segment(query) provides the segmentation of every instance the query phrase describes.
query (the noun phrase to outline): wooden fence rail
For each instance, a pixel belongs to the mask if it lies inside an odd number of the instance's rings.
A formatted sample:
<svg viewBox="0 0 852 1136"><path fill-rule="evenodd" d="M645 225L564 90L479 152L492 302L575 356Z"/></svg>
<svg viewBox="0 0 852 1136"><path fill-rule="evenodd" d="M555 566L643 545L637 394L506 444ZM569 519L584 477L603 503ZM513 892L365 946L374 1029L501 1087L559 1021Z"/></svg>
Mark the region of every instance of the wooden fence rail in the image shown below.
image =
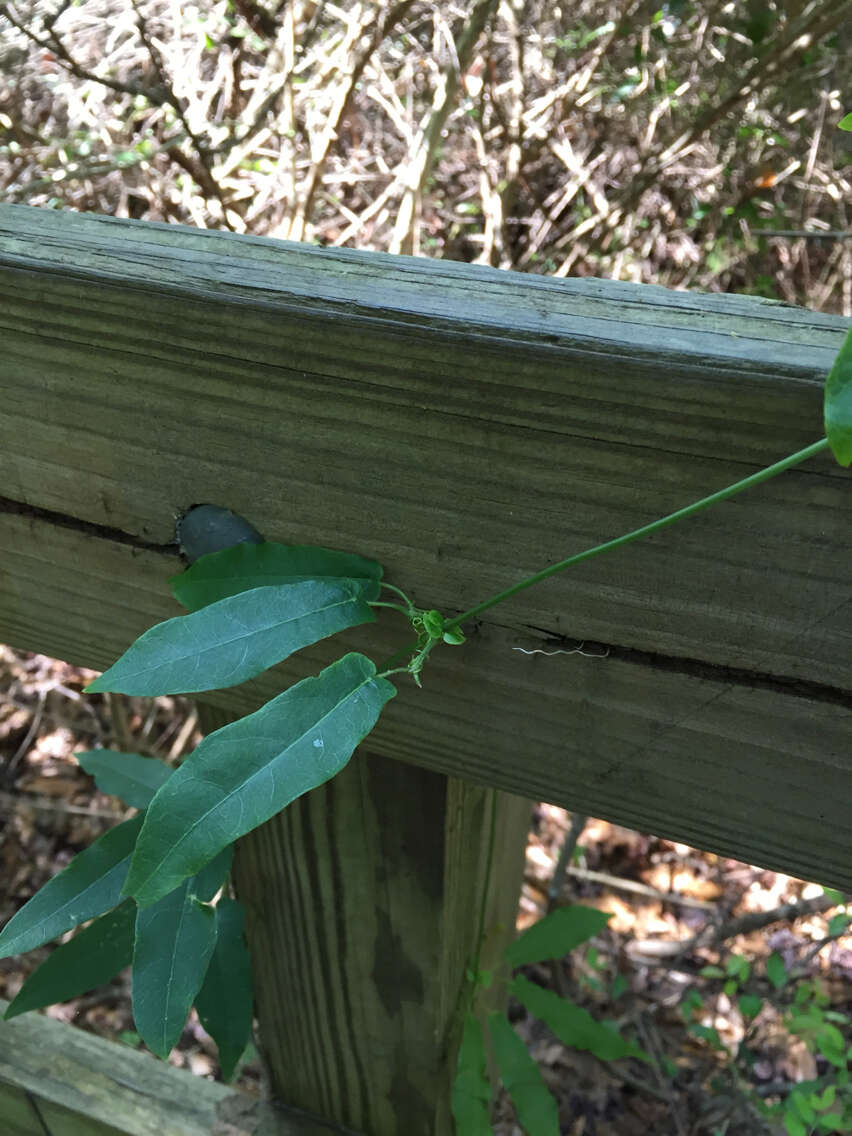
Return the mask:
<svg viewBox="0 0 852 1136"><path fill-rule="evenodd" d="M823 378L841 342L846 321L751 297L688 294L600 280L552 280L467 265L307 246L180 228L0 205L0 641L103 668L150 624L179 612L164 583L179 566L174 517L201 501L232 507L271 539L348 549L373 557L421 604L455 614L540 567L649 521L819 439ZM499 809L506 884L491 897L495 920L514 905L529 798L541 799L845 889L852 889L852 822L847 804L852 770L852 613L849 475L825 455L674 529L553 578L485 614L464 649L435 652L420 690L404 684L350 771L272 822L242 847L238 870L262 985L258 1008L276 1089L287 1101L372 1134L444 1132L454 1002L483 864L483 817ZM220 712L241 713L350 648L384 659L406 636L395 615L305 651L255 682L210 696Z"/></svg>

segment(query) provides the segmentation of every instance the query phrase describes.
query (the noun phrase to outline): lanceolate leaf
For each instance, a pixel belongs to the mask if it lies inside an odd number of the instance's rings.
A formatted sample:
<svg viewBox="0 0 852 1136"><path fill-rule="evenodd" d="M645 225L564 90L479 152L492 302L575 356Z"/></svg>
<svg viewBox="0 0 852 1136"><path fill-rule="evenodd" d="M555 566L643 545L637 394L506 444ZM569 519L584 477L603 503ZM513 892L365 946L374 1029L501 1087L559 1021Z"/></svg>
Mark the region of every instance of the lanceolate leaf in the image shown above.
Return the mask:
<svg viewBox="0 0 852 1136"><path fill-rule="evenodd" d="M504 1016L493 1012L487 1020L502 1081L514 1104L521 1127L532 1136L559 1136L558 1108L555 1101L545 1085L539 1070L529 1054L523 1042Z"/></svg>
<svg viewBox="0 0 852 1136"><path fill-rule="evenodd" d="M849 330L826 380L824 410L826 436L836 459L842 466L848 466L852 461L852 329Z"/></svg>
<svg viewBox="0 0 852 1136"><path fill-rule="evenodd" d="M114 907L120 902L133 848L142 825L140 816L114 827L73 859L67 868L51 879L8 923L0 936L0 958L30 950L61 935L80 923L100 915Z"/></svg>
<svg viewBox="0 0 852 1136"><path fill-rule="evenodd" d="M489 1119L491 1088L486 1075L486 1056L480 1023L471 1013L465 1018L462 1042L459 1052L456 1077L453 1085L451 1103L453 1117L456 1123L457 1132L463 1136L492 1136L493 1131Z"/></svg>
<svg viewBox="0 0 852 1136"><path fill-rule="evenodd" d="M195 898L191 878L153 906L137 913L132 975L133 1011L136 1027L145 1044L158 1056L165 1058L178 1041L192 1004L203 982L215 944L216 932L215 909Z"/></svg>
<svg viewBox="0 0 852 1136"><path fill-rule="evenodd" d="M397 693L390 682L377 676L374 664L362 654L350 653L315 676L301 681L253 713L207 736L156 795L149 808L124 891L145 908L209 862L223 847L270 818L297 797L339 773L360 741L371 731L385 703Z"/></svg>
<svg viewBox="0 0 852 1136"><path fill-rule="evenodd" d="M560 958L601 931L609 919L610 915L582 905L575 905L559 908L523 932L504 952L504 957L514 967L545 960Z"/></svg>
<svg viewBox="0 0 852 1136"><path fill-rule="evenodd" d="M354 580L360 584L366 600L378 600L383 568L376 562L357 555L313 546L303 546L266 542L262 543L243 543L202 557L186 571L169 579L173 594L186 609L194 611L229 596L262 586L291 584L313 579L333 582L342 578Z"/></svg>
<svg viewBox="0 0 852 1136"><path fill-rule="evenodd" d="M118 907L100 917L66 943L55 949L46 960L27 980L4 1014L6 1020L28 1011L74 998L108 982L132 961L136 906L131 900L127 900Z"/></svg>
<svg viewBox="0 0 852 1136"><path fill-rule="evenodd" d="M595 1020L587 1011L553 992L542 988L519 975L512 981L510 992L523 1003L532 1015L546 1023L565 1045L578 1049L590 1051L601 1060L615 1060L625 1057L636 1057L643 1060L649 1060L647 1054L638 1046L625 1040L612 1028Z"/></svg>
<svg viewBox="0 0 852 1136"><path fill-rule="evenodd" d="M172 769L162 761L137 754L100 749L78 753L74 755L85 772L94 778L98 789L102 792L119 797L125 804L138 809L145 809L156 792L172 773Z"/></svg>
<svg viewBox="0 0 852 1136"><path fill-rule="evenodd" d="M85 689L89 691L118 691L129 694L150 695L204 691L237 685L279 662L297 650L348 627L376 619L355 580L306 581L286 586L262 587L232 595L191 614L170 619L144 633L114 665Z"/></svg>
<svg viewBox="0 0 852 1136"><path fill-rule="evenodd" d="M223 896L216 908L217 933L215 946L204 982L195 1000L195 1007L202 1025L217 1044L223 1079L229 1082L249 1039L251 1028L253 1000L250 961L243 935L245 913L241 904Z"/></svg>

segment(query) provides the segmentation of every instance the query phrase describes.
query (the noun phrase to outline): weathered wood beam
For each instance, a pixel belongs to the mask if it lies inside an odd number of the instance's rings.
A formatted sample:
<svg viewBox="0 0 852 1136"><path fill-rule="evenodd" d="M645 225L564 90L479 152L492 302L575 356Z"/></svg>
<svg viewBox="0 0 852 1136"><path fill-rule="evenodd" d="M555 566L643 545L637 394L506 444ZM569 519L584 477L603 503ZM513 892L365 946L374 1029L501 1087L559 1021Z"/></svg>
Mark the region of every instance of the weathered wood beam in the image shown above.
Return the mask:
<svg viewBox="0 0 852 1136"><path fill-rule="evenodd" d="M540 566L652 519L814 441L821 433L821 381L843 336L845 321L753 298L695 295L594 280L555 281L464 265L294 245L224 234L0 206L0 482L3 494L0 638L89 665L105 666L147 625L177 611L164 594L164 577L178 565L171 542L174 513L198 501L227 505L251 519L269 538L349 548L377 558L421 602L455 613ZM825 456L675 529L553 579L488 614L466 648L434 654L422 692L404 687L369 742L376 753L584 811L841 887L852 885L849 728L852 676L848 475ZM269 679L217 696L220 706L239 711L331 659L332 645L305 652ZM381 660L394 643L394 616L377 629L340 638ZM601 657L527 655L516 649L569 647L581 639Z"/></svg>
<svg viewBox="0 0 852 1136"><path fill-rule="evenodd" d="M518 636L498 625L484 626L464 649L434 653L422 690L406 687L388 706L368 743L373 751L476 782L564 806L849 890L852 883L848 800L850 709L820 689L734 681L715 668L677 668L671 661L627 655L605 658L526 656L512 649ZM180 567L176 552L153 552L32 517L0 512L0 640L89 666L105 667L147 627L182 610L166 593L165 580ZM310 648L251 683L209 696L216 705L236 713L249 712L293 681L317 671L331 659L329 643ZM335 637L340 649L365 649L381 660L398 644L396 626Z"/></svg>
<svg viewBox="0 0 852 1136"><path fill-rule="evenodd" d="M0 1131L3 1136L333 1136L344 1131L293 1111L274 1111L244 1093L161 1062L147 1054L33 1012L0 1024ZM8 1004L0 999L0 1016Z"/></svg>

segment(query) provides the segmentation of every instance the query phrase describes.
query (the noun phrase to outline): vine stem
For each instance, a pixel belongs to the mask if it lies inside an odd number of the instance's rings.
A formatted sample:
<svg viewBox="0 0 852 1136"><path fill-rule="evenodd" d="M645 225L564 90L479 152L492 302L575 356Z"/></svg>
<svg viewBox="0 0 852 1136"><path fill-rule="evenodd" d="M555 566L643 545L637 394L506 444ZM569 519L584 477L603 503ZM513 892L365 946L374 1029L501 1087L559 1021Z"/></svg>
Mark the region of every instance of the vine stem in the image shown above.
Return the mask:
<svg viewBox="0 0 852 1136"><path fill-rule="evenodd" d="M399 612L408 618L410 617L410 612L405 608L400 605L388 602L376 601L367 601L370 607L388 608Z"/></svg>
<svg viewBox="0 0 852 1136"><path fill-rule="evenodd" d="M402 589L386 581L382 581L380 586L395 592L404 599L409 610L410 611L414 610L415 606L411 600Z"/></svg>
<svg viewBox="0 0 852 1136"><path fill-rule="evenodd" d="M819 441L746 478L644 526L567 558L546 568L511 587L493 595L476 606L444 624L444 630L450 630L480 614L495 605L571 566L651 534L673 523L691 516L716 503L729 498L749 488L753 487L810 458L828 447L828 440L824 438Z"/></svg>

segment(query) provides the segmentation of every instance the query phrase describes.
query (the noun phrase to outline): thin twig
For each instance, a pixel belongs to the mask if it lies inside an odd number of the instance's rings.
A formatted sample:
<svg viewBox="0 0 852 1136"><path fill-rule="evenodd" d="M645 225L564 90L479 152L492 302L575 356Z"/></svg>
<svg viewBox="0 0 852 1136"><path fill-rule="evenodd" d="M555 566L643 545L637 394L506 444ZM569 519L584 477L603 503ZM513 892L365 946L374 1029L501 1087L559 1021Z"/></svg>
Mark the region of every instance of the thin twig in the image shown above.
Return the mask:
<svg viewBox="0 0 852 1136"><path fill-rule="evenodd" d="M183 100L176 93L159 51L149 33L147 21L139 6L138 0L131 0L137 20L138 31L162 87L168 94L168 102L175 110L187 135L193 143L197 160L192 159L175 145L166 150L170 158L188 172L203 191L217 200L222 210L222 221L228 229L234 230L228 218L228 208L220 186L212 172L210 155L202 138L191 126Z"/></svg>
<svg viewBox="0 0 852 1136"><path fill-rule="evenodd" d="M814 230L794 230L764 229L753 229L753 236L765 236L795 238L837 240L852 240L852 230L828 230L824 231Z"/></svg>
<svg viewBox="0 0 852 1136"><path fill-rule="evenodd" d="M645 896L670 904L710 911L717 911L717 905L712 902L681 895L675 892L667 892L635 881L620 879L607 873L595 871L568 864L565 873L573 877L603 884L614 889Z"/></svg>
<svg viewBox="0 0 852 1136"><path fill-rule="evenodd" d="M572 815L570 826L562 845L558 859L548 890L548 910L555 906L563 890L567 874L579 839L588 821L588 817L583 814L576 813Z"/></svg>
<svg viewBox="0 0 852 1136"><path fill-rule="evenodd" d="M377 23L369 42L355 60L344 82L339 83L319 144L313 155L307 182L296 210L290 233L290 239L303 239L306 225L309 221L315 195L324 175L331 145L337 137L344 118L348 111L353 95L369 61L396 24L407 14L415 0L402 0L391 7ZM363 28L358 30L363 35Z"/></svg>
<svg viewBox="0 0 852 1136"><path fill-rule="evenodd" d="M45 812L72 814L114 821L123 821L126 817L126 813L110 810L101 810L86 806L77 806L61 800L53 800L49 798L32 796L23 792L11 793L0 790L0 810L10 814L16 814L23 808L30 808Z"/></svg>
<svg viewBox="0 0 852 1136"><path fill-rule="evenodd" d="M53 20L48 25L49 31L47 40L39 36L14 16L8 3L1 3L0 12L11 24L34 44L53 53L64 65L67 70L77 78L99 84L118 93L141 96L156 106L172 105L166 91L159 91L153 88L111 79L97 74L79 64L53 29Z"/></svg>
<svg viewBox="0 0 852 1136"><path fill-rule="evenodd" d="M416 139L407 164L404 193L400 203L395 226L389 244L389 252L415 252L415 214L427 179L431 172L443 128L456 98L462 75L469 67L474 49L488 19L496 7L498 0L478 0L454 43L454 55L443 69L437 83L430 112Z"/></svg>

